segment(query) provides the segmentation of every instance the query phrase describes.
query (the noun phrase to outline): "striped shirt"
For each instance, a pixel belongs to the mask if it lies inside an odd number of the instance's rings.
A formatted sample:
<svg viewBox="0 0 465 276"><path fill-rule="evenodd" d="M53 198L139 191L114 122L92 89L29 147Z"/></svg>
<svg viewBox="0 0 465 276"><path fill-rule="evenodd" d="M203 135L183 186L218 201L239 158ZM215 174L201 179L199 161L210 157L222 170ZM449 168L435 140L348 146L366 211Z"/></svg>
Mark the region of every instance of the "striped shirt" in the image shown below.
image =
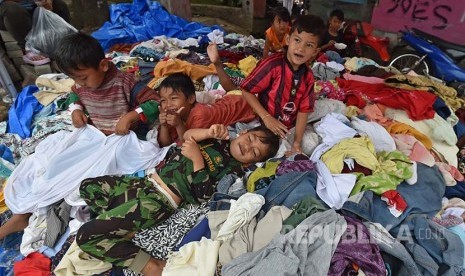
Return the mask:
<svg viewBox="0 0 465 276"><path fill-rule="evenodd" d="M113 133L116 125L121 117L122 116L131 110L130 101L130 94L136 82L134 75L126 72L119 71L113 63L109 63L110 67L106 74L102 85L96 89L91 89L77 85L73 86L73 90L79 97L79 104L81 104L88 113L91 120L95 127L102 131L102 132Z"/></svg>
<svg viewBox="0 0 465 276"><path fill-rule="evenodd" d="M286 57L286 52L274 54L261 61L248 77L244 81L241 85L241 89L257 95L259 100L262 105L272 116L276 118L289 128L295 126L296 118L298 112L309 113L313 111L314 101L314 91L313 93L314 78L312 73L305 64L302 64L297 71L293 70Z"/></svg>

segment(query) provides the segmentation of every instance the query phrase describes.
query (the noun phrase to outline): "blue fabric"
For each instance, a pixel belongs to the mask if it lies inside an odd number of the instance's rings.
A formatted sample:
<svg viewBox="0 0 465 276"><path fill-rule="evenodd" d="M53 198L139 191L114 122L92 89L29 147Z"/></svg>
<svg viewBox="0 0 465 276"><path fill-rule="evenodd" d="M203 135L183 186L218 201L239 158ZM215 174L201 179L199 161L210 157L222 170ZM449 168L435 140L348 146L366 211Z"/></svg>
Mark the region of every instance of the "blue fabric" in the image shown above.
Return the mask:
<svg viewBox="0 0 465 276"><path fill-rule="evenodd" d="M465 124L463 122L459 121L453 128L455 133L459 140L464 134L465 136Z"/></svg>
<svg viewBox="0 0 465 276"><path fill-rule="evenodd" d="M210 239L211 235L211 233L208 222L208 220L205 216L205 218L187 233L183 238L180 243L176 246L175 251L178 251L180 247L181 247L186 244L193 241L200 241L202 237L207 237L205 238Z"/></svg>
<svg viewBox="0 0 465 276"><path fill-rule="evenodd" d="M231 199L236 200L239 198L237 197L226 194L218 192L215 193L214 193L210 201L210 205L209 207L210 211L212 211L229 210L230 208L231 202L230 201Z"/></svg>
<svg viewBox="0 0 465 276"><path fill-rule="evenodd" d="M205 35L216 29L222 29L218 26L208 27L197 22L189 22L166 11L161 4L155 1L151 2L147 0L135 0L130 3L112 4L110 7L110 21L105 22L103 26L92 34L101 44L106 51L113 45L119 43L133 43L152 39L155 36L163 35L180 39L185 39Z"/></svg>
<svg viewBox="0 0 465 276"><path fill-rule="evenodd" d="M457 184L454 186L446 186L445 193L445 197L450 199L456 197L465 200L465 182L463 182L457 181Z"/></svg>
<svg viewBox="0 0 465 276"><path fill-rule="evenodd" d="M435 110L438 115L444 119L446 119L451 115L451 111L447 105L446 104L444 100L443 100L439 97L437 97L433 105L433 109Z"/></svg>
<svg viewBox="0 0 465 276"><path fill-rule="evenodd" d="M266 213L274 206L278 206L282 205L290 208L305 197L311 195L318 199L315 188L317 177L315 172L307 172L303 173L299 172L292 172L277 177L265 188L255 191L255 192L265 197L265 204L263 205L261 210Z"/></svg>
<svg viewBox="0 0 465 276"><path fill-rule="evenodd" d="M10 108L8 114L9 118L8 119L7 133L12 133L17 134L23 139L31 136L32 121L34 114L40 111L43 107L32 94L38 91L38 89L36 86L31 85L24 87L12 106Z"/></svg>
<svg viewBox="0 0 465 276"><path fill-rule="evenodd" d="M0 157L5 160L6 160L11 163L14 164L14 159L11 150L3 144L1 144L0 147Z"/></svg>
<svg viewBox="0 0 465 276"><path fill-rule="evenodd" d="M418 181L414 185L410 185L404 181L397 187L396 191L403 197L407 204L407 207L399 217L394 217L387 208L386 202L382 201L380 197L376 195L371 191L367 191L357 195L361 197L356 200L357 194L349 199L357 201L346 201L341 209L343 213L349 215L352 213L368 221L380 223L384 227L395 237L399 231L399 227L408 215L413 214L423 214L433 218L441 209L441 203L445 188L445 182L443 177L437 166L429 167L421 163L417 163Z"/></svg>
<svg viewBox="0 0 465 276"><path fill-rule="evenodd" d="M0 241L0 267L3 268L2 271L3 275L8 275L10 271L12 271L13 265L15 262L23 259L23 257L19 250L23 234L23 232L19 232L8 235L4 239Z"/></svg>

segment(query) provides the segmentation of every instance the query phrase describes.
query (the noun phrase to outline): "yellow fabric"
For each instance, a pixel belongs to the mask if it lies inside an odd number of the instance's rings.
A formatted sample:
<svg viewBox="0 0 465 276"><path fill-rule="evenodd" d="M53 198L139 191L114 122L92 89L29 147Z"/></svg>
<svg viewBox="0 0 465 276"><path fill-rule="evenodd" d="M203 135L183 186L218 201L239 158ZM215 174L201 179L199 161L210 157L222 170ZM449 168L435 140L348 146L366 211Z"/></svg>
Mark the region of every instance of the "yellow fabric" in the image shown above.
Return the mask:
<svg viewBox="0 0 465 276"><path fill-rule="evenodd" d="M70 79L62 79L57 81L44 77L38 77L35 82L40 91L33 94L36 98L42 105L46 106L53 102L57 97L63 94L71 92L71 87L75 84L74 80Z"/></svg>
<svg viewBox="0 0 465 276"><path fill-rule="evenodd" d="M102 273L112 268L112 265L104 262L93 257L89 255L80 249L75 240L69 248L56 268L54 272L56 276L92 275Z"/></svg>
<svg viewBox="0 0 465 276"><path fill-rule="evenodd" d="M429 150L431 150L433 146L431 139L424 134L420 132L414 128L406 124L398 122L394 122L386 127L387 131L391 134L406 134L414 136L418 141L422 142L425 147Z"/></svg>
<svg viewBox="0 0 465 276"><path fill-rule="evenodd" d="M3 179L1 184L2 188L0 194L0 213L3 213L8 210L8 207L6 205L3 191L5 188L6 182L7 184L7 179Z"/></svg>
<svg viewBox="0 0 465 276"><path fill-rule="evenodd" d="M251 55L243 59L238 62L238 67L243 73L246 78L253 70L256 66L258 62L256 58Z"/></svg>
<svg viewBox="0 0 465 276"><path fill-rule="evenodd" d="M465 106L465 100L457 97L457 93L455 89L451 87L442 84L431 80L425 76L417 75L418 76L404 75L403 74L389 77L385 81L386 85L403 89L408 90L422 90L431 92L435 94L444 100L448 106L452 108L454 111L460 108Z"/></svg>
<svg viewBox="0 0 465 276"><path fill-rule="evenodd" d="M281 162L279 161L267 161L263 167L262 168L258 168L253 172L250 175L247 180L247 191L249 192L253 192L255 191L257 187L256 187L260 180L264 180L265 182L275 175L276 174L276 170L278 166ZM262 188L264 187L259 187Z"/></svg>
<svg viewBox="0 0 465 276"><path fill-rule="evenodd" d="M226 95L235 95L242 96L242 91L240 90L232 90L228 92L227 91Z"/></svg>
<svg viewBox="0 0 465 276"><path fill-rule="evenodd" d="M368 137L361 137L357 138L344 139L328 151L322 155L321 159L326 165L330 171L334 174L338 174L342 172L344 164L343 160L347 158L352 158L360 165L373 171L377 169L378 162L373 144Z"/></svg>
<svg viewBox="0 0 465 276"><path fill-rule="evenodd" d="M356 116L361 113L361 110L356 106L348 106L346 110L346 114L345 115L350 118Z"/></svg>
<svg viewBox="0 0 465 276"><path fill-rule="evenodd" d="M154 79L148 83L148 87L154 87L158 80L159 79L175 73L184 73L188 75L192 80L200 81L204 77L208 75L216 74L216 70L213 64L207 66L194 64L184 61L177 59L170 59L166 61L162 61L158 62L154 69Z"/></svg>

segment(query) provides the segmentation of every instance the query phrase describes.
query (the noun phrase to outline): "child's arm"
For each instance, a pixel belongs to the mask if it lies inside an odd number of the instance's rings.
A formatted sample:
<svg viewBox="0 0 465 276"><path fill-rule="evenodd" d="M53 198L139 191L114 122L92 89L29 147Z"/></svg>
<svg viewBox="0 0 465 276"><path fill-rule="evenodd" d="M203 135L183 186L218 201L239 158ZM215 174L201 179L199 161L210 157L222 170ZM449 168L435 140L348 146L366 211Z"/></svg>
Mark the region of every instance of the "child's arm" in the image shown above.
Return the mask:
<svg viewBox="0 0 465 276"><path fill-rule="evenodd" d="M302 141L306 126L307 123L308 113L306 113L298 112L297 114L295 130L295 135L294 140L291 151L293 153L300 153L302 152L301 147Z"/></svg>
<svg viewBox="0 0 465 276"><path fill-rule="evenodd" d="M122 116L118 122L115 128L115 134L120 135L124 135L128 134L130 129L131 125L141 120L144 122L153 123L159 116L159 103L154 100L150 100L143 103L137 108L133 111L131 111Z"/></svg>
<svg viewBox="0 0 465 276"><path fill-rule="evenodd" d="M86 126L88 119L88 118L84 111L84 108L79 99L79 97L76 92L71 92L68 98L70 103L69 108L70 113L71 111L71 117L73 126L77 128L80 128Z"/></svg>
<svg viewBox="0 0 465 276"><path fill-rule="evenodd" d="M194 141L198 142L209 139L218 139L225 140L229 139L229 133L226 126L219 124L215 124L210 127L211 128L205 129L191 129L187 130L184 134L184 139L185 141L194 139Z"/></svg>
<svg viewBox="0 0 465 276"><path fill-rule="evenodd" d="M132 124L138 121L139 121L140 117L138 112L134 111L130 111L121 117L115 127L115 134L120 135L125 135L129 134L129 130Z"/></svg>
<svg viewBox="0 0 465 276"><path fill-rule="evenodd" d="M245 99L258 116L261 118L266 127L277 135L279 135L282 139L288 131L287 127L278 120L269 114L267 110L263 107L256 96L248 92L243 90L242 94Z"/></svg>
<svg viewBox="0 0 465 276"><path fill-rule="evenodd" d="M166 122L166 118L167 114L165 110L162 109L159 116L160 126L158 134L158 142L161 147L164 147L169 145L174 142L171 137L169 130L169 127Z"/></svg>
<svg viewBox="0 0 465 276"><path fill-rule="evenodd" d="M264 60L267 56L268 57L270 49L270 42L267 36L265 39L265 43L263 53L263 58Z"/></svg>
<svg viewBox="0 0 465 276"><path fill-rule="evenodd" d="M212 43L207 48L207 52L211 62L213 63L216 69L219 80L221 85L227 92L230 91L239 89L232 83L232 82L229 76L225 71L222 63L221 62L216 44Z"/></svg>

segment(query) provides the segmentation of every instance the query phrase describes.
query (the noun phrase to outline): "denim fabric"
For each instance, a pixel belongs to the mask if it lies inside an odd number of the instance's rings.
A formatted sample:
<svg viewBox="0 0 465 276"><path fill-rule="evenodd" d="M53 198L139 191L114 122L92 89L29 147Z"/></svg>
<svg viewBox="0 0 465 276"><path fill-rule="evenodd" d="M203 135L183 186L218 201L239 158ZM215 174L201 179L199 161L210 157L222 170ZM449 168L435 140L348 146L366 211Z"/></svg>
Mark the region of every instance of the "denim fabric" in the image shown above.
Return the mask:
<svg viewBox="0 0 465 276"><path fill-rule="evenodd" d="M455 186L447 186L445 191L445 195L443 195L449 199L455 197L465 200L465 181L459 182L458 180L457 183Z"/></svg>
<svg viewBox="0 0 465 276"><path fill-rule="evenodd" d="M417 183L413 185L409 185L405 181L398 185L396 191L403 197L407 204L405 211L397 218L390 213L385 202L381 200L379 196L374 195L372 191L367 191L355 195L345 202L342 208L342 212L347 215L354 214L361 217L367 221L380 223L384 227L395 237L397 235L399 226L409 214L424 214L432 217L441 210L441 202L445 189L445 182L443 177L437 166L431 167L418 163L417 165L418 179ZM357 202L352 201L355 199Z"/></svg>
<svg viewBox="0 0 465 276"><path fill-rule="evenodd" d="M265 197L265 203L262 207L262 211L267 212L274 206L282 205L291 208L295 204L302 200L305 196L312 195L316 198L320 198L317 195L315 190L317 179L316 173L312 171L303 173L297 172L289 173L279 176L270 183L270 185L262 189L256 191L256 193Z"/></svg>
<svg viewBox="0 0 465 276"><path fill-rule="evenodd" d="M239 198L237 197L226 194L218 192L217 192L215 193L214 193L210 201L210 211L229 210L231 205L230 201L231 199L236 200Z"/></svg>
<svg viewBox="0 0 465 276"><path fill-rule="evenodd" d="M463 267L464 250L464 246L459 236L440 225L429 219L424 215L412 215L406 219L406 224L410 229L411 239L406 239L405 245L414 258L420 269L424 269L423 275L465 275L465 271Z"/></svg>
<svg viewBox="0 0 465 276"><path fill-rule="evenodd" d="M371 238L379 247L386 265L387 267L389 263L389 269L391 269L392 275L403 276L420 276L422 275L420 271L412 257L403 245L396 239L389 234L386 229L379 224L369 222L365 222L365 224L369 230Z"/></svg>
<svg viewBox="0 0 465 276"><path fill-rule="evenodd" d="M247 191L243 182L242 181L236 182L236 180L240 178L239 177L233 174L228 174L223 177L219 182L217 186L217 192L230 195L235 197L239 197L246 193Z"/></svg>

